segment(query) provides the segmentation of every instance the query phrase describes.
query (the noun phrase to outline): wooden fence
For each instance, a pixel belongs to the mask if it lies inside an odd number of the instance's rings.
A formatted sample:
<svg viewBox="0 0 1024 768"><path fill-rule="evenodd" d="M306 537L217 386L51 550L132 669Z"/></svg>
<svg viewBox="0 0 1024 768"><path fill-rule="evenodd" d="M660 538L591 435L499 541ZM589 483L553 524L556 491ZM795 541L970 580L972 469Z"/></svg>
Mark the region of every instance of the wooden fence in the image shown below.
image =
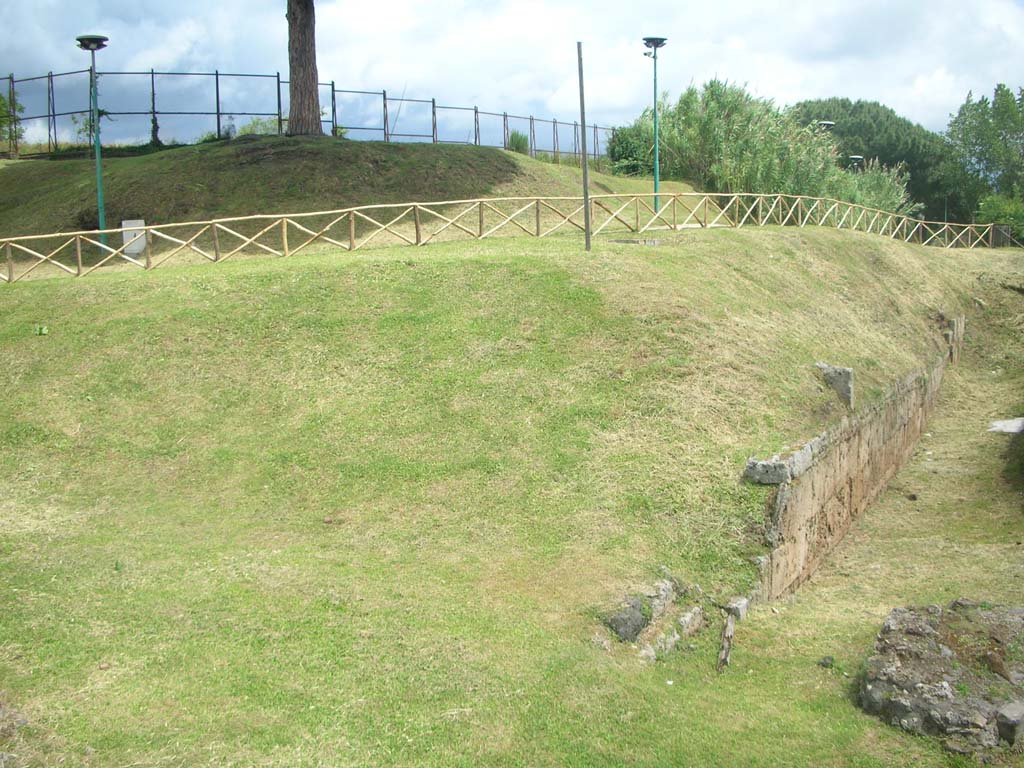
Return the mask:
<svg viewBox="0 0 1024 768"><path fill-rule="evenodd" d="M268 254L284 258L312 248L352 251L374 246L399 245L422 246L435 242L469 238L478 239L515 234L540 238L584 228L583 199L572 197L531 197L372 205L331 211L280 215L259 215L159 225L0 238L0 248L7 267L0 271L0 281L12 283L37 274L83 276L114 263L152 270L172 260L220 262L241 255ZM660 195L660 209L656 212L653 193L591 196L593 235L642 235L698 228L761 226L821 226L867 233L922 245L955 248L1020 246L1003 226L929 222L835 200L788 195L669 193Z"/></svg>

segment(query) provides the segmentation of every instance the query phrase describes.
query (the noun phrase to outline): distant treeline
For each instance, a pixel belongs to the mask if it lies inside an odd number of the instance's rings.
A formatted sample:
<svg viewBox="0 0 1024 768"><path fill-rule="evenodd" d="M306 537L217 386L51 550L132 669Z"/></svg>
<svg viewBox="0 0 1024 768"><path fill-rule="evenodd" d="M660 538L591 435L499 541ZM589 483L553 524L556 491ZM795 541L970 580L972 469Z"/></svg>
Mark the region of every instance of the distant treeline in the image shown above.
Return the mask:
<svg viewBox="0 0 1024 768"><path fill-rule="evenodd" d="M801 102L784 110L734 84L713 80L699 88L690 86L674 104L664 98L659 104L661 175L691 181L712 192L781 192L831 197L935 220L998 222L1013 224L1019 239L1024 233L1024 88L1015 94L1004 85L997 86L991 99L969 95L942 135L928 130L878 103L837 98ZM647 108L632 125L615 130L608 152L616 171L627 174L653 173L653 111Z"/></svg>

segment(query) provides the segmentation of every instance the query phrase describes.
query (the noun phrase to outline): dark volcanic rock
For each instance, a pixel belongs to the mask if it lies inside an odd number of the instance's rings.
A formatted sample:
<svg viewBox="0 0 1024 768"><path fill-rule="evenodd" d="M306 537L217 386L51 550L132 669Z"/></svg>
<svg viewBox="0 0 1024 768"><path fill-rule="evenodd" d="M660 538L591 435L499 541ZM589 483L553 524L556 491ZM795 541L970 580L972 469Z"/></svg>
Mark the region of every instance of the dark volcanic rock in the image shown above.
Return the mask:
<svg viewBox="0 0 1024 768"><path fill-rule="evenodd" d="M605 623L622 642L633 642L650 621L649 612L645 612L642 598L633 596L625 598L623 607L615 613L606 618Z"/></svg>
<svg viewBox="0 0 1024 768"><path fill-rule="evenodd" d="M910 732L941 738L949 750L962 753L1003 746L1018 747L1023 739L1021 718L1024 713L1024 608L1002 607L960 599L944 609L937 606L922 608L896 608L890 613L877 637L874 655L869 658L859 684L858 701L862 709Z"/></svg>

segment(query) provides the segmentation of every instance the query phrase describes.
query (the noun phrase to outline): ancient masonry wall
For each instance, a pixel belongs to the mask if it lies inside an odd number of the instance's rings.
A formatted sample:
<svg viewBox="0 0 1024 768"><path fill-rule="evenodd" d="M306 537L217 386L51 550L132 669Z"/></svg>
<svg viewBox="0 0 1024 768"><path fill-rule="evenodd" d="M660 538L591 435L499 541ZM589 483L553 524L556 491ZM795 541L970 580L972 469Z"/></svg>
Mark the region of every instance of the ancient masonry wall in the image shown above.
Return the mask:
<svg viewBox="0 0 1024 768"><path fill-rule="evenodd" d="M815 571L829 551L842 539L852 523L877 496L913 452L935 402L947 364L958 361L965 328L963 316L950 321L945 336L949 349L925 370L914 373L892 387L882 401L845 417L841 423L815 438L787 458L748 464L747 477L758 482L778 485L769 498L767 538L772 550L761 559L762 579L760 597L771 600L794 590Z"/></svg>

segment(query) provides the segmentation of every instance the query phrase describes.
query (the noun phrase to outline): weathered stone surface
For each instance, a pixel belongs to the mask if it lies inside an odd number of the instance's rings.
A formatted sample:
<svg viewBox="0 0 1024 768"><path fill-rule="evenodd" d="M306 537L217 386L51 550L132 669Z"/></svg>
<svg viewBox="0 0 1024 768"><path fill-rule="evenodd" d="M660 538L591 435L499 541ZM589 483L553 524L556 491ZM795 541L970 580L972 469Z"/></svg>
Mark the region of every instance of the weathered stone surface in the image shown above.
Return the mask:
<svg viewBox="0 0 1024 768"><path fill-rule="evenodd" d="M749 599L745 597L735 597L726 605L726 611L735 617L737 621L741 621L746 618L749 608Z"/></svg>
<svg viewBox="0 0 1024 768"><path fill-rule="evenodd" d="M1000 738L1011 747L1024 746L1024 701L1016 701L999 708L997 715L997 726Z"/></svg>
<svg viewBox="0 0 1024 768"><path fill-rule="evenodd" d="M769 601L794 590L815 571L832 547L841 540L852 523L878 495L913 452L938 393L946 367L963 341L964 321L960 318L950 323L949 353L936 358L931 366L896 383L880 401L847 417L785 458L775 456L765 461L749 460L744 471L744 480L777 485L767 502L765 540L771 551L760 570L762 575L760 596Z"/></svg>
<svg viewBox="0 0 1024 768"><path fill-rule="evenodd" d="M675 603L678 591L678 586L675 580L671 578L667 578L658 581L650 588L644 589L644 596L649 599L651 608L651 621L655 621L663 615L668 607Z"/></svg>
<svg viewBox="0 0 1024 768"><path fill-rule="evenodd" d="M1005 648L1016 648L1024 639L1024 610L958 600L948 607L894 608L877 636L874 655L869 658L859 683L858 704L866 711L912 733L940 738L949 751L962 752L995 748L1000 745L1020 746L1024 716L1024 687L1014 685L992 670L988 654L997 654L1006 669L1016 673L1024 669L1024 662L1017 657L1006 658Z"/></svg>
<svg viewBox="0 0 1024 768"><path fill-rule="evenodd" d="M704 618L703 609L698 604L680 614L677 622L682 634L688 637L693 635L701 629L704 624Z"/></svg>
<svg viewBox="0 0 1024 768"><path fill-rule="evenodd" d="M650 621L649 611L644 611L645 607L642 598L635 596L630 596L625 599L622 607L617 611L606 618L605 623L622 642L633 642Z"/></svg>
<svg viewBox="0 0 1024 768"><path fill-rule="evenodd" d="M776 456L768 460L759 460L751 457L747 462L743 475L746 481L759 484L777 485L786 482L791 478L789 464Z"/></svg>
<svg viewBox="0 0 1024 768"><path fill-rule="evenodd" d="M834 366L826 363L818 362L815 367L819 370L826 384L837 393L844 404L851 408L854 408L854 371L850 368Z"/></svg>

